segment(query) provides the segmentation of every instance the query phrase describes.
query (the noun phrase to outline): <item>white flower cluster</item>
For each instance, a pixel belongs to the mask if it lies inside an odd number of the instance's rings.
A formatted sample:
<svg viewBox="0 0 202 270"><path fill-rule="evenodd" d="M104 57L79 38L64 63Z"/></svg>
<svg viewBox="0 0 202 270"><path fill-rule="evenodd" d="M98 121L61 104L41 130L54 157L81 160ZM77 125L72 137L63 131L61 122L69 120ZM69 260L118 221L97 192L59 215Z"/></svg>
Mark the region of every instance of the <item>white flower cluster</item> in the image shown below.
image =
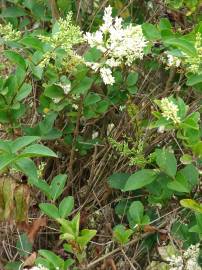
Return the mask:
<svg viewBox="0 0 202 270"><path fill-rule="evenodd" d="M176 256L174 255L169 258L168 257L170 268L171 266L170 270L200 270L201 268L198 263L198 258L200 250L199 248L199 244L195 244L197 245L192 245L180 256Z"/></svg>
<svg viewBox="0 0 202 270"><path fill-rule="evenodd" d="M82 33L80 30L79 26L76 26L72 24L72 13L69 13L65 19L60 18L57 23L57 31L55 30L52 34L51 36L47 36L39 35L39 39L48 44L51 46L51 51L49 51L45 54L44 59L39 65L43 67L49 63L50 59L55 59L56 57L55 51L57 48L61 48L65 50L66 53L69 58L70 61L72 57L73 58L76 58L78 63L77 54L73 51L73 46L82 42L83 40ZM56 25L55 28L56 30Z"/></svg>
<svg viewBox="0 0 202 270"><path fill-rule="evenodd" d="M162 116L166 118L167 120L171 120L175 123L173 124L179 124L181 121L180 116L179 118L177 114L179 110L179 109L177 105L172 102L172 101L167 98L163 98L160 103L160 107L162 111Z"/></svg>
<svg viewBox="0 0 202 270"><path fill-rule="evenodd" d="M39 64L39 65L42 69L44 67L49 63L51 59L55 59L56 57L56 53L52 51L48 52L46 52L43 59L42 60Z"/></svg>
<svg viewBox="0 0 202 270"><path fill-rule="evenodd" d="M61 87L63 90L65 95L67 95L71 90L71 83L70 82L68 83L64 83L66 84L60 83L56 84Z"/></svg>
<svg viewBox="0 0 202 270"><path fill-rule="evenodd" d="M61 84L63 83L57 83L59 84L55 84L59 86L63 89L65 95L68 95L71 90L71 83ZM60 102L61 101L63 97L55 97L57 98L53 98L53 102L56 104Z"/></svg>
<svg viewBox="0 0 202 270"><path fill-rule="evenodd" d="M179 58L168 53L167 54L167 63L168 67L179 67L181 64L181 60Z"/></svg>
<svg viewBox="0 0 202 270"><path fill-rule="evenodd" d="M122 18L117 17L113 18L112 15L112 9L109 5L109 7L105 8L103 20L104 21L99 30L94 33L86 33L84 36L85 39L91 47L95 47L100 50L103 54L103 58L101 62L97 63L92 62L88 62L87 65L91 67L96 72L100 67L100 74L105 84L112 85L116 80L113 78L111 69L119 66L123 63L129 66L137 59L142 59L144 54L144 49L147 45L147 42L143 34L141 25L133 26L130 24L124 28L122 25Z"/></svg>
<svg viewBox="0 0 202 270"><path fill-rule="evenodd" d="M57 23L58 25L58 30L50 36L45 36L39 35L39 37L43 42L48 43L54 48L61 47L68 53L71 52L72 48L72 46L79 43L83 41L82 34L79 27L72 24L72 13L69 13L65 19L60 18Z"/></svg>
<svg viewBox="0 0 202 270"><path fill-rule="evenodd" d="M202 74L202 42L202 38L201 33L198 32L196 35L195 46L196 51L196 55L197 56L193 57L189 55L184 54L185 58L185 64L186 64L189 71L196 74Z"/></svg>
<svg viewBox="0 0 202 270"><path fill-rule="evenodd" d="M102 78L104 83L106 84L113 85L115 81L114 77L112 76L112 72L110 68L102 67L100 70L100 74Z"/></svg>
<svg viewBox="0 0 202 270"><path fill-rule="evenodd" d="M19 39L20 39L21 35L20 31L16 31L13 27L11 23L6 24L8 25L4 25L0 24L0 36L2 36L5 41L13 41Z"/></svg>

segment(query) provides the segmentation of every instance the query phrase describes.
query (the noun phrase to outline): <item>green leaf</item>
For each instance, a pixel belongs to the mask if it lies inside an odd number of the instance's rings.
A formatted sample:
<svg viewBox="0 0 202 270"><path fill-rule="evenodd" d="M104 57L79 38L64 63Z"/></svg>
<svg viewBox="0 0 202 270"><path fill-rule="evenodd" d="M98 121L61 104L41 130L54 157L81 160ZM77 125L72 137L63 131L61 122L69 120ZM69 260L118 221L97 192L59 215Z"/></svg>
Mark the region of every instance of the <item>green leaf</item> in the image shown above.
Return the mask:
<svg viewBox="0 0 202 270"><path fill-rule="evenodd" d="M115 207L115 211L116 215L120 216L124 216L127 212L129 208L130 202L126 199L122 199L122 200L118 202L118 203Z"/></svg>
<svg viewBox="0 0 202 270"><path fill-rule="evenodd" d="M37 173L37 169L35 164L31 159L27 158L22 158L20 159L15 162L15 166L22 172L29 177L28 181L37 181L38 176Z"/></svg>
<svg viewBox="0 0 202 270"><path fill-rule="evenodd" d="M65 174L60 174L53 178L53 179L50 186L50 191L53 202L54 201L61 195L65 186L66 181L67 179L67 175Z"/></svg>
<svg viewBox="0 0 202 270"><path fill-rule="evenodd" d="M24 151L22 152L20 156L25 157L23 156L32 157L36 156L38 157L42 156L53 157L57 157L57 156L52 150L45 146L40 144L33 144L33 145L26 147Z"/></svg>
<svg viewBox="0 0 202 270"><path fill-rule="evenodd" d="M180 49L185 53L188 55L193 57L196 56L196 50L192 42L189 41L185 39L181 38L182 39L178 38L172 38L170 39L166 39L165 44L171 45L176 47Z"/></svg>
<svg viewBox="0 0 202 270"><path fill-rule="evenodd" d="M122 244L122 245L127 243L129 241L129 237L133 234L133 230L129 229L127 229L121 224L118 225L113 228L113 237L118 243Z"/></svg>
<svg viewBox="0 0 202 270"><path fill-rule="evenodd" d="M3 171L8 165L16 160L16 157L12 155L7 154L3 154L2 156L1 154L0 163L0 171Z"/></svg>
<svg viewBox="0 0 202 270"><path fill-rule="evenodd" d="M42 191L48 198L49 199L51 199L51 196L50 187L45 180L43 180L39 179L39 180L33 182L32 184Z"/></svg>
<svg viewBox="0 0 202 270"><path fill-rule="evenodd" d="M147 39L152 41L160 39L161 37L160 33L155 25L148 23L144 23L142 26L143 33Z"/></svg>
<svg viewBox="0 0 202 270"><path fill-rule="evenodd" d="M107 100L103 100L99 101L96 105L97 105L96 110L96 112L101 113L105 113L108 109L109 105L110 107L110 102Z"/></svg>
<svg viewBox="0 0 202 270"><path fill-rule="evenodd" d="M72 92L76 94L84 94L91 88L93 81L93 79L88 77L86 77L80 81L78 85L74 88Z"/></svg>
<svg viewBox="0 0 202 270"><path fill-rule="evenodd" d="M189 184L185 177L179 172L178 172L176 176L176 180L169 182L167 185L169 189L179 192L188 193L192 190L189 189L191 189Z"/></svg>
<svg viewBox="0 0 202 270"><path fill-rule="evenodd" d="M189 77L188 78L187 82L185 83L189 86L192 86L202 82L202 75L200 74L195 74Z"/></svg>
<svg viewBox="0 0 202 270"><path fill-rule="evenodd" d="M138 73L134 72L133 72L129 74L126 81L128 87L133 86L137 83L138 79Z"/></svg>
<svg viewBox="0 0 202 270"><path fill-rule="evenodd" d="M20 43L29 48L33 48L37 50L42 51L43 49L43 45L42 43L38 38L30 36L27 36L20 40Z"/></svg>
<svg viewBox="0 0 202 270"><path fill-rule="evenodd" d="M153 170L147 169L143 169L131 175L126 182L126 184L124 188L124 191L129 191L139 189L153 182L156 178L157 174Z"/></svg>
<svg viewBox="0 0 202 270"><path fill-rule="evenodd" d="M51 85L53 86L48 86L45 88L44 95L50 98L60 98L64 97L64 92L62 88L60 86L56 85Z"/></svg>
<svg viewBox="0 0 202 270"><path fill-rule="evenodd" d="M195 154L200 157L202 156L202 141L200 141L198 142L192 146L192 149Z"/></svg>
<svg viewBox="0 0 202 270"><path fill-rule="evenodd" d="M89 94L85 97L84 101L84 105L87 106L94 104L101 100L101 98L98 94L91 92L92 93L87 93Z"/></svg>
<svg viewBox="0 0 202 270"><path fill-rule="evenodd" d="M71 224L71 226L73 230L74 234L74 235L76 238L79 234L80 218L80 213L79 213L72 219Z"/></svg>
<svg viewBox="0 0 202 270"><path fill-rule="evenodd" d="M183 167L182 171L181 169L180 172L189 182L192 186L194 186L198 184L199 182L199 172L197 168L192 164L187 165L184 169Z"/></svg>
<svg viewBox="0 0 202 270"><path fill-rule="evenodd" d="M101 50L100 52L97 48L93 47L94 48L90 48L84 55L84 57L85 61L90 62L95 62L100 59L102 55Z"/></svg>
<svg viewBox="0 0 202 270"><path fill-rule="evenodd" d="M21 68L24 70L26 70L26 63L24 59L21 55L14 51L8 50L4 52L5 56L12 62L16 64Z"/></svg>
<svg viewBox="0 0 202 270"><path fill-rule="evenodd" d="M71 11L72 7L72 0L57 0L57 5L60 10L61 11L66 13L67 12Z"/></svg>
<svg viewBox="0 0 202 270"><path fill-rule="evenodd" d="M74 205L74 198L71 196L67 196L69 197L66 197L60 202L59 207L59 213L61 218L65 218L70 214L73 209Z"/></svg>
<svg viewBox="0 0 202 270"><path fill-rule="evenodd" d="M202 204L200 204L194 200L190 199L184 199L180 201L180 203L183 207L188 208L196 212L202 213Z"/></svg>
<svg viewBox="0 0 202 270"><path fill-rule="evenodd" d="M28 256L32 250L32 245L29 240L26 234L25 233L20 235L19 234L19 238L17 242L16 247L20 255L20 256L24 257L28 257Z"/></svg>
<svg viewBox="0 0 202 270"><path fill-rule="evenodd" d="M26 146L27 146L32 143L40 139L40 137L36 136L23 136L21 137L20 137L13 141L11 144L12 153L15 153L20 150Z"/></svg>
<svg viewBox="0 0 202 270"><path fill-rule="evenodd" d="M57 218L58 223L62 226L61 228L61 232L64 234L60 236L61 239L65 239L66 237L66 240L75 239L75 233L74 229L72 225L72 221L67 220L63 218L59 218L58 220Z"/></svg>
<svg viewBox="0 0 202 270"><path fill-rule="evenodd" d="M80 234L80 235L77 239L77 241L82 248L86 246L91 239L96 235L97 231L95 230L83 229Z"/></svg>
<svg viewBox="0 0 202 270"><path fill-rule="evenodd" d="M128 212L129 216L131 220L131 222L130 223L135 225L136 224L140 225L144 225L149 223L149 217L145 215L144 217L144 208L143 204L139 201L134 201L130 206Z"/></svg>
<svg viewBox="0 0 202 270"><path fill-rule="evenodd" d="M5 266L5 270L18 270L16 269L20 270L22 269L21 266L22 266L22 262L20 261L17 261L13 262L8 262Z"/></svg>
<svg viewBox="0 0 202 270"><path fill-rule="evenodd" d="M13 7L9 7L5 9L2 10L1 16L4 17L16 17L25 16L26 14L24 10L25 9L23 9L19 7L15 6Z"/></svg>
<svg viewBox="0 0 202 270"><path fill-rule="evenodd" d="M123 173L115 173L109 177L108 180L109 185L111 188L123 190L125 186L126 182L128 179L130 175L131 174Z"/></svg>
<svg viewBox="0 0 202 270"><path fill-rule="evenodd" d="M170 22L167 18L163 18L161 19L160 20L159 24L159 28L162 32L162 30L171 29L172 27L171 23Z"/></svg>
<svg viewBox="0 0 202 270"><path fill-rule="evenodd" d="M197 213L199 212L195 213L196 221L197 221L197 225L200 231L200 234L202 234L202 213Z"/></svg>
<svg viewBox="0 0 202 270"><path fill-rule="evenodd" d="M47 215L52 218L57 220L58 219L60 218L59 212L57 207L55 205L48 203L40 203L39 206L40 209Z"/></svg>
<svg viewBox="0 0 202 270"><path fill-rule="evenodd" d="M191 164L193 160L192 156L188 154L183 154L180 159L180 160L182 163L183 164Z"/></svg>
<svg viewBox="0 0 202 270"><path fill-rule="evenodd" d="M64 269L69 269L69 267L73 265L75 261L76 260L74 260L70 258L70 259L65 260L64 265Z"/></svg>
<svg viewBox="0 0 202 270"><path fill-rule="evenodd" d="M160 169L168 175L172 177L174 177L176 173L177 169L177 162L174 154L165 149L158 149L155 151L156 155L156 162Z"/></svg>
<svg viewBox="0 0 202 270"><path fill-rule="evenodd" d="M47 250L39 250L38 253L53 265L55 269L56 268L63 269L64 265L64 261L61 258L51 251Z"/></svg>
<svg viewBox="0 0 202 270"><path fill-rule="evenodd" d="M30 84L24 83L22 87L20 89L15 98L15 100L20 101L27 97L31 92L32 90L32 86Z"/></svg>
<svg viewBox="0 0 202 270"><path fill-rule="evenodd" d="M11 148L12 150L11 145L11 141L9 140L0 140L0 152L10 153L11 154L12 153Z"/></svg>

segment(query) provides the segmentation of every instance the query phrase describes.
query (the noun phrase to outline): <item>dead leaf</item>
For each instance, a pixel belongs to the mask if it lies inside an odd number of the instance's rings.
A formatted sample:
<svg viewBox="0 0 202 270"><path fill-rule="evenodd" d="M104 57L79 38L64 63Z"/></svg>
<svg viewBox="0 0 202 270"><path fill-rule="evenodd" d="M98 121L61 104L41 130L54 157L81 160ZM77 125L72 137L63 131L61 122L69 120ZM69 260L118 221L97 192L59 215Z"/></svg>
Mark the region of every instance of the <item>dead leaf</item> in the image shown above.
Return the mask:
<svg viewBox="0 0 202 270"><path fill-rule="evenodd" d="M102 270L106 270L109 269L110 266L111 270L117 270L115 263L113 259L114 258L107 258L103 264L101 268Z"/></svg>
<svg viewBox="0 0 202 270"><path fill-rule="evenodd" d="M31 243L33 243L37 235L41 228L41 227L45 227L47 224L47 218L45 217L41 217L37 219L33 221L33 222L29 229L28 234L28 239L29 239Z"/></svg>
<svg viewBox="0 0 202 270"><path fill-rule="evenodd" d="M15 218L16 222L21 222L25 221L25 223L28 219L29 202L30 196L30 190L28 186L23 184L21 184L16 187L14 195L15 201Z"/></svg>
<svg viewBox="0 0 202 270"><path fill-rule="evenodd" d="M159 230L155 227L150 225L145 225L144 228L144 232L146 232L153 233L158 231Z"/></svg>
<svg viewBox="0 0 202 270"><path fill-rule="evenodd" d="M16 185L16 184L15 180L10 177L7 177L3 178L4 183L3 186L3 192L4 210L4 219L7 220L11 220L13 215L14 205L14 192Z"/></svg>
<svg viewBox="0 0 202 270"><path fill-rule="evenodd" d="M24 267L27 266L33 266L37 257L37 253L35 252L34 252L28 257L27 258L24 263L23 265Z"/></svg>

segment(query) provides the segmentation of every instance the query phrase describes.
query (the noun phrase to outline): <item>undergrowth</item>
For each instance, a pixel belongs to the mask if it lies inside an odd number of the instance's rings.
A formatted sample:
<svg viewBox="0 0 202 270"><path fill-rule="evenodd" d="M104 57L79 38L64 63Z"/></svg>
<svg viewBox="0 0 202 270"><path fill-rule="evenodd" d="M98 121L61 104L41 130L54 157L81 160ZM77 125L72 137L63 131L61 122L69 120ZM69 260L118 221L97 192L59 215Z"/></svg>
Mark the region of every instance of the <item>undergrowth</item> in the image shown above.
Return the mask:
<svg viewBox="0 0 202 270"><path fill-rule="evenodd" d="M202 166L201 113L202 71L202 2L198 0L132 1L118 0L114 1L30 0L1 1L0 33L1 69L0 84L0 211L1 232L0 268L14 270L21 269L44 270L90 269L183 270L201 269L202 263L201 243L202 228L201 171Z"/></svg>

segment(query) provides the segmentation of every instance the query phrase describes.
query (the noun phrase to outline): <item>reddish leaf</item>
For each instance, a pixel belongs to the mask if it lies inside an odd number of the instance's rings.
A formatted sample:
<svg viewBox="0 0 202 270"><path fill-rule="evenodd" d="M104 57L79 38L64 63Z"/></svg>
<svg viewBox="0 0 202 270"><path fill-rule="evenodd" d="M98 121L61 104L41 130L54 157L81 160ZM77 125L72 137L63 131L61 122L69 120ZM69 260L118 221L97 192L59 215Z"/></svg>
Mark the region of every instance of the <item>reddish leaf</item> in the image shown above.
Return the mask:
<svg viewBox="0 0 202 270"><path fill-rule="evenodd" d="M37 235L41 228L41 227L45 227L47 224L47 218L45 217L41 217L39 218L34 221L33 222L29 229L28 236L29 239L31 243L33 243Z"/></svg>

